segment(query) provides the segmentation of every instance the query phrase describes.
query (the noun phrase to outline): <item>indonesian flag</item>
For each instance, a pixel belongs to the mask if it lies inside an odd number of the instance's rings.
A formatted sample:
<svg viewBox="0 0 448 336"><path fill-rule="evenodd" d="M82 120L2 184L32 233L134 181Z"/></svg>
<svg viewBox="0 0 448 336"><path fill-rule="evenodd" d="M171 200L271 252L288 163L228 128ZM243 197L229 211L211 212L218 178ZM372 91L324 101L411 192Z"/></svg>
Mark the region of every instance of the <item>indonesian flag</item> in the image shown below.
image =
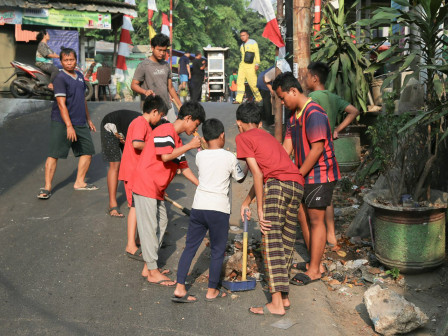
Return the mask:
<svg viewBox="0 0 448 336"><path fill-rule="evenodd" d="M248 8L254 9L267 19L267 24L263 32L262 36L268 39L278 47L285 47L285 44L283 40L279 29L278 24L272 4L270 0L252 0Z"/></svg>
<svg viewBox="0 0 448 336"><path fill-rule="evenodd" d="M120 41L118 49L117 61L116 68L116 74L120 77L121 81L124 80L124 71L127 70L126 58L130 53L129 47L132 43L130 31L134 31L131 21L132 17L128 15L123 15L123 22L121 32ZM135 5L135 0L125 0L125 3L132 4L130 5Z"/></svg>
<svg viewBox="0 0 448 336"><path fill-rule="evenodd" d="M158 11L157 8L155 0L148 0L148 22L149 38L149 42L156 34L156 33L153 27L152 16L153 18L154 12L154 11Z"/></svg>
<svg viewBox="0 0 448 336"><path fill-rule="evenodd" d="M169 29L170 23L168 17L165 13L162 13L162 24L161 33L166 35L166 36L170 37L170 27Z"/></svg>

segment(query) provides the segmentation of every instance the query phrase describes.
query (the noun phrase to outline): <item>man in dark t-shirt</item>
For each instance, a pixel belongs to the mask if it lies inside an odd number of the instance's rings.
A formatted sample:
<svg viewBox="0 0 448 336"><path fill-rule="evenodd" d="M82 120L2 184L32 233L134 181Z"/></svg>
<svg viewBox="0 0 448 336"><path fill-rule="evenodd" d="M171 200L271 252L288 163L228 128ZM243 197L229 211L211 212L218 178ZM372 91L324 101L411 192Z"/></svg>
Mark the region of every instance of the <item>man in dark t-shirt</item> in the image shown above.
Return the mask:
<svg viewBox="0 0 448 336"><path fill-rule="evenodd" d="M129 124L136 118L142 114L138 112L129 110L117 110L106 115L101 122L101 143L103 160L109 163L109 168L107 176L107 180L109 196L109 207L108 211L111 217L125 217L119 210L116 197L118 182L118 175L121 159L121 154L123 150Z"/></svg>
<svg viewBox="0 0 448 336"><path fill-rule="evenodd" d="M204 70L206 66L206 61L202 59L202 55L201 52L197 52L193 63L191 79L191 87L190 100L194 102L199 102L201 97L202 86L204 79L204 75L205 71Z"/></svg>
<svg viewBox="0 0 448 336"><path fill-rule="evenodd" d="M180 94L181 90L185 90L188 82L191 78L190 65L190 52L185 52L185 54L180 58L179 63L179 75L180 83L181 83L179 87L178 94Z"/></svg>
<svg viewBox="0 0 448 336"><path fill-rule="evenodd" d="M65 48L61 50L60 58L63 69L56 77L53 82L54 86L55 101L52 108L51 115L50 138L50 148L45 167L45 186L39 190L37 197L40 199L49 199L51 195L53 178L57 167L58 159L66 159L71 148L75 156L79 158L78 168L75 182L73 187L75 191L98 190L96 186L85 182L85 177L90 165L92 157L94 153L94 146L91 138L90 131L96 132L96 128L91 120L85 99L85 91L86 87L83 74L75 70L76 66L76 53L73 49Z"/></svg>

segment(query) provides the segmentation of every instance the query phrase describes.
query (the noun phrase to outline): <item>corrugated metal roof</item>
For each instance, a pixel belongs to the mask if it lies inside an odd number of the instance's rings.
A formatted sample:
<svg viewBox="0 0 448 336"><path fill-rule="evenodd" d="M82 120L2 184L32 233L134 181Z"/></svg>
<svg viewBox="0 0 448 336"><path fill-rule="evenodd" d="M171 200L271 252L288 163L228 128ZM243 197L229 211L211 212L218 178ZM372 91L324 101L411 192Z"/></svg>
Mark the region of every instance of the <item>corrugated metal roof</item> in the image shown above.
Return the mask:
<svg viewBox="0 0 448 336"><path fill-rule="evenodd" d="M11 0L0 0L0 7L11 7L43 9L48 9L52 8L56 9L75 10L82 11L103 12L127 14L135 17L137 16L136 7L127 3L109 0L78 0L74 1L62 0L55 1L47 0L49 1Z"/></svg>

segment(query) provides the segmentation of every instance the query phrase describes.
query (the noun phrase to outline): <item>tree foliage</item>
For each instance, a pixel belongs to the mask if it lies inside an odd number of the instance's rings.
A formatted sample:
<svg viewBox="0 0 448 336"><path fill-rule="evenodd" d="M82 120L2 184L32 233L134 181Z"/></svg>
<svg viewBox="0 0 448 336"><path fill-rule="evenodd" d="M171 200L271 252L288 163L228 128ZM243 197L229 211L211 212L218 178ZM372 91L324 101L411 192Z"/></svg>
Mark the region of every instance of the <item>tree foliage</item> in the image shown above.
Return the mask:
<svg viewBox="0 0 448 336"><path fill-rule="evenodd" d="M275 46L261 35L266 24L266 20L257 13L247 9L248 0L173 0L173 48L177 50L196 52L209 45L213 46L230 48L229 57L226 62L226 71L229 75L233 68L237 68L241 58L239 50L240 41L238 32L242 29L247 29L250 33L250 37L258 42L261 60L260 69L263 70L274 64ZM132 20L134 31L131 35L134 44L148 45L147 6L147 0L137 0L138 16ZM155 12L152 19L156 32L160 32L161 27L162 13L169 14L169 0L157 0L158 12ZM113 34L109 31L89 31L86 36L92 36L99 40L113 41Z"/></svg>

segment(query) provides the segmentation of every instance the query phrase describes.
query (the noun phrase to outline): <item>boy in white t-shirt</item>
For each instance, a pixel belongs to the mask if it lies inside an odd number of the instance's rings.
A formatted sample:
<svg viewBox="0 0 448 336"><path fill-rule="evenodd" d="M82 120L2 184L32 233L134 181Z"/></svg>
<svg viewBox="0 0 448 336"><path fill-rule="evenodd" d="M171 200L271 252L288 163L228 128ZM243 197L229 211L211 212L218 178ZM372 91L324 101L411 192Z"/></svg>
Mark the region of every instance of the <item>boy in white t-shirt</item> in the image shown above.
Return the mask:
<svg viewBox="0 0 448 336"><path fill-rule="evenodd" d="M224 125L217 119L207 119L202 126L203 135L208 145L208 149L199 152L196 156L196 164L198 168L199 182L194 198L186 240L186 246L179 261L177 277L177 284L172 301L183 303L192 303L198 300L186 291L185 281L193 259L208 230L209 230L211 254L208 289L206 296L206 301L210 301L227 296L226 294L218 289L223 261L228 238L230 209L229 191L230 187L230 176L240 183L244 180L245 174L241 168L235 155L223 149L225 142Z"/></svg>

